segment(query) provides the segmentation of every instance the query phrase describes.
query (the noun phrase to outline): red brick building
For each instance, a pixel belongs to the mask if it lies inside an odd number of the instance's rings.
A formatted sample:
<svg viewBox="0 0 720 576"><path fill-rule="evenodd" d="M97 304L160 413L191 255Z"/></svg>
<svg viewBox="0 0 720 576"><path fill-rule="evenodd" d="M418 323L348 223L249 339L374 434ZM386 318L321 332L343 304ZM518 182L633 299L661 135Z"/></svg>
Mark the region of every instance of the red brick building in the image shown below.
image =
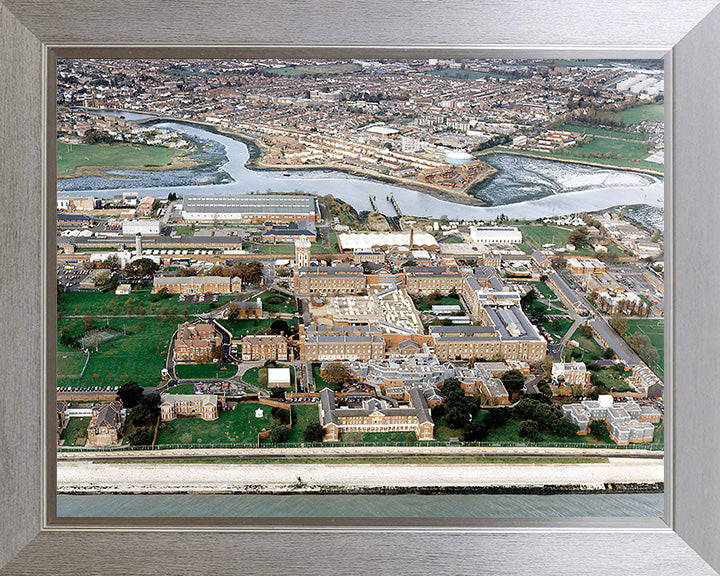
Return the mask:
<svg viewBox="0 0 720 576"><path fill-rule="evenodd" d="M222 337L212 324L206 323L186 323L178 326L178 331L173 351L173 359L177 362L206 362L210 360L210 356L213 346L222 345Z"/></svg>
<svg viewBox="0 0 720 576"><path fill-rule="evenodd" d="M287 360L287 341L283 336L275 335L252 335L242 338L240 347L243 361L254 360Z"/></svg>

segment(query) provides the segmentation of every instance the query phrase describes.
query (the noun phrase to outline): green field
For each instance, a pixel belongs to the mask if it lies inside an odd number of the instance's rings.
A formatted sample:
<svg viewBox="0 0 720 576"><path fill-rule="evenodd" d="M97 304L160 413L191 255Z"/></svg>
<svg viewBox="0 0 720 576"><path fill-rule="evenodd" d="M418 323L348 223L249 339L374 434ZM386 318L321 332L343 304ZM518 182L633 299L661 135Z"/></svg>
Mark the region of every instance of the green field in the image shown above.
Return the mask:
<svg viewBox="0 0 720 576"><path fill-rule="evenodd" d="M237 373L238 369L237 365L233 364L225 364L219 365L211 363L209 364L177 364L175 367L175 372L178 379L223 379L231 377Z"/></svg>
<svg viewBox="0 0 720 576"><path fill-rule="evenodd" d="M632 125L643 121L664 122L664 103L654 103L652 104L647 104L628 109L610 114L609 115L612 119L625 125Z"/></svg>
<svg viewBox="0 0 720 576"><path fill-rule="evenodd" d="M288 442L304 442L303 433L308 424L315 422L319 422L319 411L317 405L313 404L307 404L303 405L296 405L292 406L292 428L289 433Z"/></svg>
<svg viewBox="0 0 720 576"><path fill-rule="evenodd" d="M181 319L177 318L111 318L108 326L122 332L124 328L126 335L99 344L97 353L93 348L83 377L72 382L78 386L119 386L129 381L135 381L142 386L156 386L161 380L161 369L165 367L169 343ZM86 331L83 319L59 318L57 323L59 331L68 327L70 337L77 337ZM67 374L58 372L58 377L61 378Z"/></svg>
<svg viewBox="0 0 720 576"><path fill-rule="evenodd" d="M62 345L58 343L57 348L57 370L58 378L70 379L79 377L85 364L87 357L85 353ZM59 384L66 384L67 386L68 382L63 382Z"/></svg>
<svg viewBox="0 0 720 576"><path fill-rule="evenodd" d="M656 347L659 353L660 359L658 365L650 366L662 380L664 377L664 321L653 319L627 319L628 330L627 335L639 332L646 334L650 339L652 345Z"/></svg>
<svg viewBox="0 0 720 576"><path fill-rule="evenodd" d="M264 367L256 367L246 370L242 377L243 380L249 384L262 388L267 388L268 369ZM290 371L291 389L293 388L292 383L295 383L295 370L293 366L278 363L276 367L289 367Z"/></svg>
<svg viewBox="0 0 720 576"><path fill-rule="evenodd" d="M194 385L190 383L186 384L183 384L170 388L165 392L172 394L194 394Z"/></svg>
<svg viewBox="0 0 720 576"><path fill-rule="evenodd" d="M625 140L640 141L647 141L649 137L647 134L635 132L626 132L612 129L593 126L586 126L567 123L559 127L558 130L567 131L578 133L583 133L610 138L616 138Z"/></svg>
<svg viewBox="0 0 720 576"><path fill-rule="evenodd" d="M228 320L217 320L220 324L231 332L233 339L238 339L250 334L257 334L268 330L274 319L266 318L268 319L250 319Z"/></svg>
<svg viewBox="0 0 720 576"><path fill-rule="evenodd" d="M461 300L458 298L453 298L450 296L442 296L436 304L437 305L459 305L463 312L463 306ZM432 309L432 305L428 304L422 297L418 297L416 306L419 310L426 311Z"/></svg>
<svg viewBox="0 0 720 576"><path fill-rule="evenodd" d="M519 438L518 431L521 420L513 415L506 424L499 428L490 431L488 435L482 442L496 442L500 443L511 442L524 442ZM548 432L542 432L542 442L547 443L569 443L592 444L603 444L608 443L612 444L611 440L608 442L600 441L589 435L582 435L572 434L566 439L557 434ZM478 419L484 418L485 412L481 411L477 418Z"/></svg>
<svg viewBox="0 0 720 576"><path fill-rule="evenodd" d="M579 348L583 352L583 356L580 360L586 363L601 359L603 348L592 338L588 338L582 335L579 328L571 337L570 339L578 342ZM577 349L566 346L563 352L563 357L565 361L570 361L572 351Z"/></svg>
<svg viewBox="0 0 720 576"><path fill-rule="evenodd" d="M169 165L172 161L171 155L177 154L177 150L162 146L152 146L137 144L69 144L57 141L57 176L73 176L79 167L128 168L156 167Z"/></svg>
<svg viewBox="0 0 720 576"><path fill-rule="evenodd" d="M295 305L294 298L275 292L263 292L257 296L263 301L263 310L272 313L294 314L298 311Z"/></svg>
<svg viewBox="0 0 720 576"><path fill-rule="evenodd" d="M324 75L343 74L356 72L362 69L361 65L353 63L335 63L331 64L314 64L282 67L278 68L265 68L266 73L282 76L319 75Z"/></svg>
<svg viewBox="0 0 720 576"><path fill-rule="evenodd" d="M279 424L270 414L271 407L253 403L239 403L235 410L221 411L217 420L211 421L205 421L199 418L177 418L171 421L161 422L157 443L161 445L168 444L207 444L230 443L256 443L258 433L264 430L269 430ZM263 409L264 414L262 418L255 418L255 411L258 407Z"/></svg>
<svg viewBox="0 0 720 576"><path fill-rule="evenodd" d="M629 392L634 390L627 383L615 370L606 369L593 372L595 376L610 392Z"/></svg>
<svg viewBox="0 0 720 576"><path fill-rule="evenodd" d="M480 78L489 77L503 79L508 79L510 76L498 73L473 71L475 70L448 68L435 70L426 72L426 74L451 78L475 80Z"/></svg>
<svg viewBox="0 0 720 576"><path fill-rule="evenodd" d="M130 315L193 315L207 312L211 310L211 303L179 302L178 295L171 295L166 298L153 302L150 288L133 289L129 296L114 295L114 292L63 292L58 297L57 312L59 317L66 316L107 316ZM215 307L234 299L236 295L219 295Z"/></svg>
<svg viewBox="0 0 720 576"><path fill-rule="evenodd" d="M341 435L341 442L354 443L358 442L377 443L410 442L416 442L417 438L415 432L405 431L395 431L393 432L377 432L357 433L353 432L347 433Z"/></svg>
<svg viewBox="0 0 720 576"><path fill-rule="evenodd" d="M67 426L62 432L59 439L64 440L64 446L84 446L87 439L87 429L92 418L86 417L79 418L74 416L73 418L69 418Z"/></svg>

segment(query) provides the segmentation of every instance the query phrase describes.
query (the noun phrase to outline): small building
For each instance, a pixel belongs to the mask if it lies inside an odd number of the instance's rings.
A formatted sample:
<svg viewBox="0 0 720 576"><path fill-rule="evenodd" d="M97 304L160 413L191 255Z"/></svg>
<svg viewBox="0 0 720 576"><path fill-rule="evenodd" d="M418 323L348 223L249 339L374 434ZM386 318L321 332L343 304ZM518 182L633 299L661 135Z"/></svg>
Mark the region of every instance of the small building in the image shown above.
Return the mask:
<svg viewBox="0 0 720 576"><path fill-rule="evenodd" d="M237 302L232 302L225 312L227 318L232 314L237 319L262 318L263 310L262 300L258 297L256 300Z"/></svg>
<svg viewBox="0 0 720 576"><path fill-rule="evenodd" d="M145 196L139 203L137 209L137 213L141 216L150 216L152 213L155 200L152 196Z"/></svg>
<svg viewBox="0 0 720 576"><path fill-rule="evenodd" d="M569 387L574 386L590 386L591 374L584 363L573 361L569 363L553 363L551 375L555 382Z"/></svg>
<svg viewBox="0 0 720 576"><path fill-rule="evenodd" d="M131 285L129 284L122 284L118 285L115 291L116 296L117 295L129 295L131 292Z"/></svg>
<svg viewBox="0 0 720 576"><path fill-rule="evenodd" d="M263 418L264 416L264 412L262 408L257 408L255 411L255 418Z"/></svg>
<svg viewBox="0 0 720 576"><path fill-rule="evenodd" d="M269 388L278 388L276 387L288 388L292 386L291 377L291 370L287 367L280 368L268 368L268 375L267 379Z"/></svg>

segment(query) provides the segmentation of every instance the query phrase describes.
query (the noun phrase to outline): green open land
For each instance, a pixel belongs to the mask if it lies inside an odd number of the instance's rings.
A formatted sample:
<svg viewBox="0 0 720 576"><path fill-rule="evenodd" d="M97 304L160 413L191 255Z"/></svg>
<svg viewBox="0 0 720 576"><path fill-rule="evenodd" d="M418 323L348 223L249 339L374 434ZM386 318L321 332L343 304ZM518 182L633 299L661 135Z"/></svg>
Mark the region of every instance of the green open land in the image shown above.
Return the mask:
<svg viewBox="0 0 720 576"><path fill-rule="evenodd" d="M64 440L64 446L84 446L87 439L87 429L92 418L86 417L72 417L74 418L69 418L67 426L62 432L59 439Z"/></svg>
<svg viewBox="0 0 720 576"><path fill-rule="evenodd" d="M519 438L518 431L521 420L514 415L501 427L490 431L488 435L482 442L496 442L500 443L513 442L524 442ZM589 435L582 435L572 434L566 439L557 434L548 432L542 432L542 442L549 443L569 443L592 444L612 444L612 440L604 441L598 440ZM485 412L481 411L476 418L478 420L485 417Z"/></svg>
<svg viewBox="0 0 720 576"><path fill-rule="evenodd" d="M578 360L580 360L586 363L601 359L603 349L593 338L589 338L582 335L579 328L571 337L571 340L577 341L580 349L584 355ZM566 346L563 353L563 356L566 361L569 361L573 351L578 349Z"/></svg>
<svg viewBox="0 0 720 576"><path fill-rule="evenodd" d="M87 367L82 378L76 379L73 383L78 386L119 386L129 381L135 381L142 386L156 386L161 380L161 369L165 367L169 344L172 337L177 328L180 318L117 318L109 317L109 327L126 334L99 344L97 353L93 347ZM69 336L73 338L78 337L88 330L83 319L59 318L57 324L58 332L67 327ZM92 324L96 329L105 326L105 322L98 319ZM61 380L65 374L58 371L58 376Z"/></svg>
<svg viewBox="0 0 720 576"><path fill-rule="evenodd" d="M362 69L361 65L353 63L333 63L331 64L314 64L282 67L278 68L265 68L266 73L282 76L323 75L344 74L358 71Z"/></svg>
<svg viewBox="0 0 720 576"><path fill-rule="evenodd" d="M172 164L172 155L177 154L177 150L162 146L153 146L138 144L76 144L70 145L57 141L57 176L71 176L75 174L77 169L81 167L126 168L158 167Z"/></svg>
<svg viewBox="0 0 720 576"><path fill-rule="evenodd" d="M249 384L263 388L268 388L268 368L262 367L255 367L247 370L243 374L242 379ZM279 363L278 362L277 367L290 367L290 375L291 387L292 389L292 384L295 380L295 371L293 366Z"/></svg>
<svg viewBox="0 0 720 576"><path fill-rule="evenodd" d="M622 376L618 374L615 370L609 369L604 369L593 372L594 376L611 392L629 392L634 390L629 386ZM627 371L624 375L630 375L631 371Z"/></svg>
<svg viewBox="0 0 720 576"><path fill-rule="evenodd" d="M350 443L357 443L361 442L374 443L414 442L418 440L414 432L404 431L396 431L394 432L376 432L372 433L354 432L346 432L341 435L341 442Z"/></svg>
<svg viewBox="0 0 720 576"><path fill-rule="evenodd" d="M459 305L462 312L463 307L460 299L449 296L442 295L437 302L434 302L435 305ZM419 297L417 301L416 305L418 309L424 311L431 310L433 304L429 303L425 298Z"/></svg>
<svg viewBox="0 0 720 576"><path fill-rule="evenodd" d="M175 364L175 370L176 376L180 379L213 379L218 378L222 379L232 377L237 373L238 369L237 365L233 364L222 364L220 365L212 363L207 364Z"/></svg>
<svg viewBox="0 0 720 576"><path fill-rule="evenodd" d="M150 288L133 289L130 295L115 295L113 291L105 292L63 292L58 297L57 312L59 317L68 316L108 316L131 315L179 315L184 316L209 312L212 308L209 302L195 303L191 301L179 302L178 295L172 295L154 302ZM218 295L218 302L211 305L216 307L233 299L235 295Z"/></svg>
<svg viewBox="0 0 720 576"><path fill-rule="evenodd" d="M319 364L313 364L312 367L313 375L315 383L315 389L318 391L326 387L332 390L336 391L341 389L341 386L329 383L324 380L321 375L321 368Z"/></svg>
<svg viewBox="0 0 720 576"><path fill-rule="evenodd" d="M263 301L263 310L272 313L293 314L297 312L294 299L289 296L275 292L263 292L257 296Z"/></svg>
<svg viewBox="0 0 720 576"><path fill-rule="evenodd" d="M645 160L650 156L654 146L647 142L636 140L623 140L598 136L591 136L576 145L558 149L552 152L530 151L525 155L558 160L570 160L583 163L595 164L612 167L636 169L663 173L663 165ZM494 150L501 152L518 153L517 150L500 146Z"/></svg>
<svg viewBox="0 0 720 576"><path fill-rule="evenodd" d="M270 407L252 403L239 403L234 410L225 410L220 412L218 419L211 421L206 421L199 418L179 418L161 423L157 441L157 444L209 444L232 443L256 443L258 433L264 430L269 430L279 424L270 414ZM262 418L255 418L255 411L258 407L263 409L264 414Z"/></svg>
<svg viewBox="0 0 720 576"><path fill-rule="evenodd" d="M190 383L178 385L168 389L166 392L172 394L194 394L194 385Z"/></svg>
<svg viewBox="0 0 720 576"><path fill-rule="evenodd" d="M510 77L501 73L481 72L472 70L451 68L444 68L446 69L433 70L425 73L432 75L460 79L464 79L475 80L480 78L489 77L503 79L507 79Z"/></svg>
<svg viewBox="0 0 720 576"><path fill-rule="evenodd" d="M625 125L630 125L639 123L643 121L664 122L664 103L654 103L639 106L613 113L608 114L612 119Z"/></svg>
<svg viewBox="0 0 720 576"><path fill-rule="evenodd" d="M319 423L319 411L317 405L314 404L296 405L292 406L292 429L289 431L288 442L292 443L297 442L304 442L303 433L305 429L310 423L315 422Z"/></svg>
<svg viewBox="0 0 720 576"><path fill-rule="evenodd" d="M535 225L521 224L517 226L522 233L525 241L536 248L541 249L544 244L556 244L562 246L568 242L569 234L574 228L549 225ZM607 247L608 248L607 257L611 259L627 257L629 255L615 243L611 242ZM595 256L595 252L591 248L585 247L580 247L566 254L581 256Z"/></svg>
<svg viewBox="0 0 720 576"><path fill-rule="evenodd" d="M568 131L578 133L582 133L609 138L614 138L632 141L647 141L650 135L637 132L627 132L619 130L594 126L589 126L567 123L559 127L558 130Z"/></svg>
<svg viewBox="0 0 720 576"><path fill-rule="evenodd" d="M57 370L58 378L71 379L75 379L79 378L87 358L86 354L80 351L62 345L58 343L57 348ZM68 385L68 382L62 382L58 384Z"/></svg>
<svg viewBox="0 0 720 576"><path fill-rule="evenodd" d="M649 337L651 344L657 348L660 358L659 363L651 367L660 378L664 378L664 321L661 319L627 319L628 330L627 335L639 332L646 334Z"/></svg>

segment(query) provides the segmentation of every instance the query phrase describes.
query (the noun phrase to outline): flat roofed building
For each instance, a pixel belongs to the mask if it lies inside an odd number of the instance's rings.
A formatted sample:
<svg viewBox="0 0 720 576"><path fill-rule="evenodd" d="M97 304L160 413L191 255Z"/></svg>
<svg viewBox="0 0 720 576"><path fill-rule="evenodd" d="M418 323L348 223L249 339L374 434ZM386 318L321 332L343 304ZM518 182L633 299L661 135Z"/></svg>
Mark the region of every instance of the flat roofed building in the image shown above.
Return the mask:
<svg viewBox="0 0 720 576"><path fill-rule="evenodd" d="M553 363L551 375L554 381L560 382L561 377L566 386L573 386L577 385L586 386L590 384L591 374L587 369L586 365L582 362L577 362L573 361L569 363Z"/></svg>
<svg viewBox="0 0 720 576"><path fill-rule="evenodd" d="M325 430L324 441L339 441L341 434L345 432L414 432L419 440L433 440L434 424L424 393L418 388L410 389L406 395L409 405L395 408L385 401L373 398L368 400L364 400L361 408L336 408L334 392L326 387L320 391L320 401L318 405L320 421Z"/></svg>
<svg viewBox="0 0 720 576"><path fill-rule="evenodd" d="M315 197L308 195L255 194L243 195L199 195L189 196L183 200L182 215L183 220L202 222L227 221L258 223L273 222L271 223L286 224L291 222L308 221L315 222L317 209Z"/></svg>
<svg viewBox="0 0 720 576"><path fill-rule="evenodd" d="M364 233L357 232L349 233L343 233L338 235L338 242L341 251L352 251L359 250L368 251L377 248L386 248L400 246L411 248L412 247L421 247L426 249L439 250L439 246L435 238L430 233L422 232L406 231L408 232Z"/></svg>
<svg viewBox="0 0 720 576"><path fill-rule="evenodd" d="M624 403L592 401L586 401L579 403L562 405L562 414L579 427L578 434L583 435L588 433L590 424L593 420L602 420L608 427L610 438L619 445L626 445L630 443L641 443L653 441L654 429L653 422L658 423L662 419L658 410L651 406L640 406L633 401Z"/></svg>
<svg viewBox="0 0 720 576"><path fill-rule="evenodd" d="M177 415L188 416L197 416L204 420L214 420L218 418L218 404L217 395L209 394L162 394L160 407L161 413L161 419L165 421L174 419Z"/></svg>
<svg viewBox="0 0 720 576"><path fill-rule="evenodd" d="M175 294L197 294L214 293L219 294L238 293L242 292L242 279L238 277L208 276L160 276L156 275L153 279L153 284L152 293L156 293L164 288L169 292Z"/></svg>
<svg viewBox="0 0 720 576"><path fill-rule="evenodd" d="M135 220L123 220L122 225L122 234L135 236L136 234L140 234L144 236L156 236L160 234L160 221L151 219L139 219Z"/></svg>
<svg viewBox="0 0 720 576"><path fill-rule="evenodd" d="M267 379L269 388L275 388L280 387L287 388L292 386L291 378L291 370L287 367L281 367L279 368L268 368L268 374Z"/></svg>
<svg viewBox="0 0 720 576"><path fill-rule="evenodd" d="M473 242L480 244L509 244L522 243L522 234L518 228L514 227L488 226L484 227L470 227L470 237Z"/></svg>

